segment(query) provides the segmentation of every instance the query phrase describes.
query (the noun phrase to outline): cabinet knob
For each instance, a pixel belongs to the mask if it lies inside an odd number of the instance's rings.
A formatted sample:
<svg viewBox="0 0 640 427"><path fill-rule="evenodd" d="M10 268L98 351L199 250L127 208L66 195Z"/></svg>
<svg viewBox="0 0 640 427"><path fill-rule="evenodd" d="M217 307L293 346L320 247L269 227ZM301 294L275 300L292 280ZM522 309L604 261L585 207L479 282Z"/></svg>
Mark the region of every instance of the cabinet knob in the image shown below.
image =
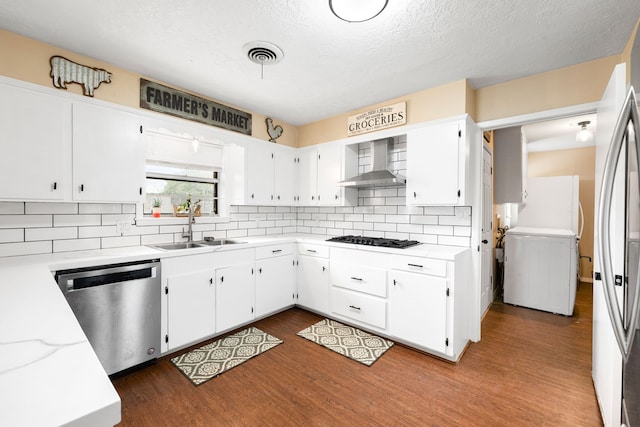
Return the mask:
<svg viewBox="0 0 640 427"><path fill-rule="evenodd" d="M310 199L315 200L315 196L311 196L313 197Z"/></svg>
<svg viewBox="0 0 640 427"><path fill-rule="evenodd" d="M255 194L252 193L251 196L252 200L253 198L254 200Z"/></svg>
<svg viewBox="0 0 640 427"><path fill-rule="evenodd" d="M324 265L322 268L323 273L325 270L326 272L326 268Z"/></svg>
<svg viewBox="0 0 640 427"><path fill-rule="evenodd" d="M281 198L279 194L277 197L277 200L280 200Z"/></svg>
<svg viewBox="0 0 640 427"><path fill-rule="evenodd" d="M271 194L271 200L275 199L274 198L273 194L272 196Z"/></svg>
<svg viewBox="0 0 640 427"><path fill-rule="evenodd" d="M335 197L336 201L337 200L339 199L339 195L336 194Z"/></svg>
<svg viewBox="0 0 640 427"><path fill-rule="evenodd" d="M483 239L482 242L484 244L488 244L488 240L487 239Z"/></svg>
<svg viewBox="0 0 640 427"><path fill-rule="evenodd" d="M259 268L258 271L260 273L262 273L262 268Z"/></svg>
<svg viewBox="0 0 640 427"><path fill-rule="evenodd" d="M413 192L413 197L416 198L417 197L417 193L415 192Z"/></svg>

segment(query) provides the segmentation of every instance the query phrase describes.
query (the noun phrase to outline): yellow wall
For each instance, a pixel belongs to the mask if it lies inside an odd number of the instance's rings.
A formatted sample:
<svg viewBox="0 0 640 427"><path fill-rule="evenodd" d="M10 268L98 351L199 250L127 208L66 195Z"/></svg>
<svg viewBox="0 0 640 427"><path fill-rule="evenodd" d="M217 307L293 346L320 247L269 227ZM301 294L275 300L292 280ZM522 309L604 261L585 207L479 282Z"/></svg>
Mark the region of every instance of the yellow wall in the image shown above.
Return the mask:
<svg viewBox="0 0 640 427"><path fill-rule="evenodd" d="M347 138L347 118L352 115L399 102L407 101L407 124L411 124L454 116L464 114L467 110L467 93L472 92L466 80L460 80L451 83L428 89L405 96L396 98L326 119L305 125L299 127L299 146L302 147L340 139Z"/></svg>
<svg viewBox="0 0 640 427"><path fill-rule="evenodd" d="M528 177L537 177L579 175L579 197L584 213L584 230L579 246L581 255L593 257L594 196L595 192L595 146L576 149L528 153ZM582 259L580 277L592 277L592 263Z"/></svg>
<svg viewBox="0 0 640 427"><path fill-rule="evenodd" d="M637 32L640 25L640 18L631 34L630 38L625 47L621 55L621 62L625 62L627 65L627 82L629 82L629 78L631 75L631 54Z"/></svg>
<svg viewBox="0 0 640 427"><path fill-rule="evenodd" d="M139 108L140 85L138 80L142 77L155 81L154 79L131 72L91 58L62 49L0 29L0 75L49 87L53 87L50 71L49 60L51 56L59 55L81 64L104 69L112 73L112 81L109 85L104 83L95 91L94 98L134 108ZM278 140L279 145L297 146L298 132L297 127L284 123L273 117L275 123L283 126L284 132ZM252 136L267 141L269 139L266 129L265 116L252 112ZM82 95L82 87L77 84L67 84L67 91ZM242 109L219 100L214 100L231 107ZM186 88L175 88L189 93ZM168 86L174 86L164 83Z"/></svg>

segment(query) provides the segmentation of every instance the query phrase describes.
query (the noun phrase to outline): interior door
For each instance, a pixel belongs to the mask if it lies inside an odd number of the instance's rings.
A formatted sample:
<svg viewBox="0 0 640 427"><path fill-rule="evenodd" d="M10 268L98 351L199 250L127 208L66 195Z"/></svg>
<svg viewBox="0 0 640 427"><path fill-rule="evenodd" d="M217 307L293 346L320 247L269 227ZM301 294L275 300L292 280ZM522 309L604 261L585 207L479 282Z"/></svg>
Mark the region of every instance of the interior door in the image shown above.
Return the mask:
<svg viewBox="0 0 640 427"><path fill-rule="evenodd" d="M592 373L594 384L602 413L603 420L605 425L620 425L621 417L622 357L617 345L612 326L607 310L602 283L596 276L593 283L593 336ZM626 69L624 63L616 66L597 109L597 131L595 139L596 147L595 186L596 192L595 196L594 261L594 272L599 273L601 269L599 246L598 216L600 197L599 191L601 187L605 161L617 118L618 113L622 108L625 96L626 78ZM623 194L616 200L624 200Z"/></svg>
<svg viewBox="0 0 640 427"><path fill-rule="evenodd" d="M484 313L492 303L494 295L493 282L493 250L494 246L492 216L493 216L493 192L492 169L492 154L486 146L483 149L483 170L482 193L482 223L481 270L481 312Z"/></svg>

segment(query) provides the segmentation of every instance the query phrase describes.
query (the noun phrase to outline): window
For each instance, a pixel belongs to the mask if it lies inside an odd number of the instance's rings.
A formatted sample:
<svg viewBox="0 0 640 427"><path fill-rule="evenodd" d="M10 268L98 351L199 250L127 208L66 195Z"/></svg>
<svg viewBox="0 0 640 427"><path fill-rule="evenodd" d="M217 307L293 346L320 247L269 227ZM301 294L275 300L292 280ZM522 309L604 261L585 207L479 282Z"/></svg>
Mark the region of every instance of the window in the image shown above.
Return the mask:
<svg viewBox="0 0 640 427"><path fill-rule="evenodd" d="M170 165L146 164L146 198L144 206L144 214L151 214L155 201L159 201L161 214L174 215L181 205L190 197L191 202L200 204L200 214L206 216L214 216L218 214L218 171L199 168L191 168L180 165Z"/></svg>

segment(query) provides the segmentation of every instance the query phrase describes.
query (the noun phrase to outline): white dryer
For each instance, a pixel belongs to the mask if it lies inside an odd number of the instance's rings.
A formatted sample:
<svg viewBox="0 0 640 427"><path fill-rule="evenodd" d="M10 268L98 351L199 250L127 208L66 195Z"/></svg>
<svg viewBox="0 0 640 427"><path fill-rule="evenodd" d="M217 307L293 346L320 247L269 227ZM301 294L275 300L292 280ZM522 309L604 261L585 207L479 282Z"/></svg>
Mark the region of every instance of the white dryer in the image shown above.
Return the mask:
<svg viewBox="0 0 640 427"><path fill-rule="evenodd" d="M577 285L577 242L576 235L572 230L547 228L516 227L506 232L505 240L504 279L504 302L520 306L571 316L574 310Z"/></svg>

